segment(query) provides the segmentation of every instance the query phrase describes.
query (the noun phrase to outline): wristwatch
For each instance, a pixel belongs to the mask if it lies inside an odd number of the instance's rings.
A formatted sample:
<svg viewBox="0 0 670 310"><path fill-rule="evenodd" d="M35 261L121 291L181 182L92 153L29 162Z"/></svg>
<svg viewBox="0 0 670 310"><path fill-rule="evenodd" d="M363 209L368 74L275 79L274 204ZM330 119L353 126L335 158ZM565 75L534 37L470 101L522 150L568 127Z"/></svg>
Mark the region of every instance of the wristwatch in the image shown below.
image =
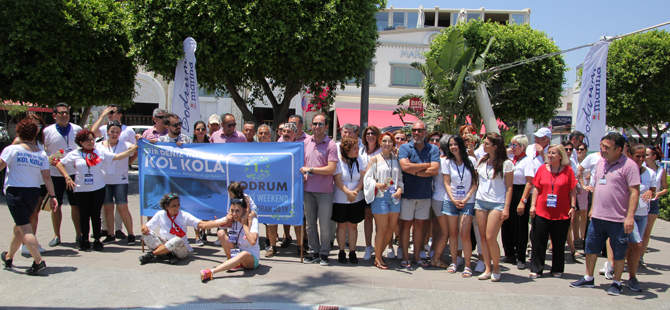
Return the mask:
<svg viewBox="0 0 670 310"><path fill-rule="evenodd" d="M522 200L524 204L527 203L527 199L522 199Z"/></svg>

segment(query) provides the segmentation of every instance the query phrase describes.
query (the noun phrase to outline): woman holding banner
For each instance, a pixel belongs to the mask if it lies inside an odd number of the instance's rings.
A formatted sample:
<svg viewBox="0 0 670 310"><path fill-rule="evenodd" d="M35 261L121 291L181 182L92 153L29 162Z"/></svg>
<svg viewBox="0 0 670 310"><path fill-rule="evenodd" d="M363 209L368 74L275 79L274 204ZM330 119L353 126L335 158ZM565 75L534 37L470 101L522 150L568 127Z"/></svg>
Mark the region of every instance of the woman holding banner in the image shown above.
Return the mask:
<svg viewBox="0 0 670 310"><path fill-rule="evenodd" d="M192 138L192 143L210 143L210 138L207 134L207 129L206 124L202 121L197 121L194 126L194 134ZM199 230L195 229L196 238L195 243L199 246L204 246L204 242L207 241L207 235L206 230Z"/></svg>
<svg viewBox="0 0 670 310"><path fill-rule="evenodd" d="M103 245L100 241L101 235L101 209L104 202L106 192L104 179L103 168L109 165L115 160L122 160L134 154L137 148L136 144L131 145L128 150L117 154L101 151L95 148L95 137L92 131L85 129L76 134L75 142L80 148L67 154L56 166L65 179L67 188L73 191L75 196L79 203L80 219L82 234L79 244L79 251L88 250L91 246L89 240L90 222L93 229L94 240L93 249L97 251L103 251ZM76 172L75 180L70 179L65 167L73 167Z"/></svg>

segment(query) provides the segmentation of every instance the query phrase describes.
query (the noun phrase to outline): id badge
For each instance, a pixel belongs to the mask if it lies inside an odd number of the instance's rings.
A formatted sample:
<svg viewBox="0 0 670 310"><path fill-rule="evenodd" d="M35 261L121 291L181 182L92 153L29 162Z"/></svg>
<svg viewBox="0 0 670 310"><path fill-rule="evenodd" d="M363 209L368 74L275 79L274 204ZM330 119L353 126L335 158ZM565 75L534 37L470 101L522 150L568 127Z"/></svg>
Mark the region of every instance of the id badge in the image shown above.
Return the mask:
<svg viewBox="0 0 670 310"><path fill-rule="evenodd" d="M547 207L549 207L553 208L557 207L557 195L550 194L548 195L547 196Z"/></svg>
<svg viewBox="0 0 670 310"><path fill-rule="evenodd" d="M232 231L229 232L228 241L230 243L237 243L238 239L237 233Z"/></svg>
<svg viewBox="0 0 670 310"><path fill-rule="evenodd" d="M461 185L457 185L456 188L455 198L461 199L465 197L466 195L466 193L465 186Z"/></svg>
<svg viewBox="0 0 670 310"><path fill-rule="evenodd" d="M93 185L94 183L94 179L93 174L85 174L84 177L84 184L87 185Z"/></svg>
<svg viewBox="0 0 670 310"><path fill-rule="evenodd" d="M240 249L236 248L230 250L231 254L231 258L233 258L239 254L240 253Z"/></svg>
<svg viewBox="0 0 670 310"><path fill-rule="evenodd" d="M605 185L607 184L607 180L603 177L604 178L599 179L599 185Z"/></svg>

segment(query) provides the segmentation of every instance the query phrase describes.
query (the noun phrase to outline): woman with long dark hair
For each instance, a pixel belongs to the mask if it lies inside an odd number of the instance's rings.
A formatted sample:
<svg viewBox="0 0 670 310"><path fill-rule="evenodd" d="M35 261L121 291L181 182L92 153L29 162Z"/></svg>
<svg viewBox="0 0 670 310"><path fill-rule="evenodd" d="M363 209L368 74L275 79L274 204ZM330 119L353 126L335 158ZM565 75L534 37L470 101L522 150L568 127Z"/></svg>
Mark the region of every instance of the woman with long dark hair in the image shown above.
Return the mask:
<svg viewBox="0 0 670 310"><path fill-rule="evenodd" d="M207 133L207 129L206 125L204 121L197 121L194 125L194 133L192 139L192 143L210 143L210 138L208 134Z"/></svg>
<svg viewBox="0 0 670 310"><path fill-rule="evenodd" d="M646 153L645 166L655 172L654 186L656 190L652 199L649 203L649 209L647 225L644 233L640 259L639 264L641 267L646 268L646 264L644 262L643 257L646 252L653 226L659 214L659 198L668 193L667 173L665 169L660 165L660 161L663 157L663 153L659 145L647 146Z"/></svg>
<svg viewBox="0 0 670 310"><path fill-rule="evenodd" d="M468 154L468 150L462 137L458 134L450 137L443 137L440 142L440 148L446 156L447 160L443 162L441 168L446 192L443 204L442 213L447 215L452 262L447 270L450 273L455 273L458 266L458 251L459 235L462 245L465 266L462 277L472 277L471 260L472 246L470 232L473 218L475 214L475 195L477 188L477 175L474 166L476 159ZM437 246L436 251L443 251L446 242Z"/></svg>
<svg viewBox="0 0 670 310"><path fill-rule="evenodd" d="M381 131L375 126L368 126L364 131L365 136L363 142L364 147L360 149L359 155L363 159L365 163L369 162L371 157L375 156L381 153L382 149L380 145L381 135ZM366 260L370 260L374 249L372 245L373 216L370 204L366 204L365 210L364 231L366 247L363 259Z"/></svg>
<svg viewBox="0 0 670 310"><path fill-rule="evenodd" d="M482 280L490 279L494 282L498 282L501 278L499 262L500 258L500 250L497 238L503 221L509 218L514 174L514 163L508 159L503 137L496 133L487 133L483 145L485 155L479 160L476 170L478 174L478 186L475 205L476 214L481 237L482 250L485 264L485 271L478 278Z"/></svg>

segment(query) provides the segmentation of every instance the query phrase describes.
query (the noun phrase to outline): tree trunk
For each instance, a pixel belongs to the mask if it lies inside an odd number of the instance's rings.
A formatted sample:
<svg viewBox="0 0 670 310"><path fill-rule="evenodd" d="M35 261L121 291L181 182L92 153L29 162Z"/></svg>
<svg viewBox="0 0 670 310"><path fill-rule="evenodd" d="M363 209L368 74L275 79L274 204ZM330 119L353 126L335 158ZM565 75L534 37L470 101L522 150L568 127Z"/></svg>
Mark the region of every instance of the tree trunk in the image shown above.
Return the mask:
<svg viewBox="0 0 670 310"><path fill-rule="evenodd" d="M85 127L87 121L89 116L91 113L91 108L92 107L89 106L85 107L82 113L77 125L78 125L83 128Z"/></svg>

